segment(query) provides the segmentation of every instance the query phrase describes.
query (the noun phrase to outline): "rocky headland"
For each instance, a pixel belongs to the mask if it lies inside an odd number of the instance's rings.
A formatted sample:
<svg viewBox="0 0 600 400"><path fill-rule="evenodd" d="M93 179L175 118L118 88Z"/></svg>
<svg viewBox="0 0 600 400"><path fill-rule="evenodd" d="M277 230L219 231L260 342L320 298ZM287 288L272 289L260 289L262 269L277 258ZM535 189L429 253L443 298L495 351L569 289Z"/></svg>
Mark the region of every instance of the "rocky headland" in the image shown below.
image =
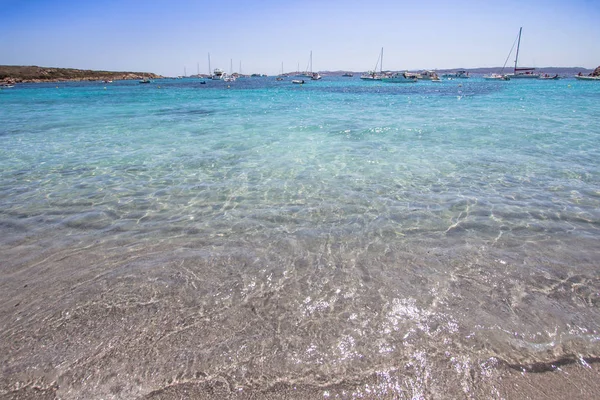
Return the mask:
<svg viewBox="0 0 600 400"><path fill-rule="evenodd" d="M162 78L162 76L153 73L143 72L121 72L107 71L85 70L66 68L54 68L34 66L0 66L0 83L54 82L67 81L93 81L116 80L125 80L129 79L133 80L145 78L154 79Z"/></svg>

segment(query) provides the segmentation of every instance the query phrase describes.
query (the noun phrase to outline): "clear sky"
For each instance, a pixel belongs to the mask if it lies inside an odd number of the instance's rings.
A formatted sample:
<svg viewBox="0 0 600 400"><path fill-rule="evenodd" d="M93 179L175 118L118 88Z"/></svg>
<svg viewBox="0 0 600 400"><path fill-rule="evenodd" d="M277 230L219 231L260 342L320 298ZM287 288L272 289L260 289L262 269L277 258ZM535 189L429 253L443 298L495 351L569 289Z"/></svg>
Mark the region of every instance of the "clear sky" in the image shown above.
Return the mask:
<svg viewBox="0 0 600 400"><path fill-rule="evenodd" d="M523 30L519 65L539 67L553 66L594 68L600 65L600 0L501 0L497 1L385 0L228 0L214 1L196 0L0 0L0 65L31 65L124 71L146 71L168 76L191 74L208 72L208 53L211 57L211 68L238 71L241 61L243 73L279 74L282 62L285 71L306 70L312 50L314 71L335 70L365 71L374 68L382 46L384 50L383 68L392 70L490 67L503 65L521 26Z"/></svg>

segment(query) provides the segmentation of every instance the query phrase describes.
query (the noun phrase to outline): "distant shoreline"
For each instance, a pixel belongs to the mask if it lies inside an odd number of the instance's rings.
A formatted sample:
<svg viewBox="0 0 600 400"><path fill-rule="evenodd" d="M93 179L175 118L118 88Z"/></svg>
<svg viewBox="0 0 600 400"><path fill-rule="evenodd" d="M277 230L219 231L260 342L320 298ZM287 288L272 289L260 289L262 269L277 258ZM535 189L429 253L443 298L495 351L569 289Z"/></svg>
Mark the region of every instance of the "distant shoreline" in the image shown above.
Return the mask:
<svg viewBox="0 0 600 400"><path fill-rule="evenodd" d="M155 79L163 78L160 75L146 72L124 72L108 71L86 70L66 68L54 68L34 66L10 66L0 65L0 82L13 83L32 83L53 82L76 81L93 81L116 80L136 80L144 78Z"/></svg>
<svg viewBox="0 0 600 400"><path fill-rule="evenodd" d="M89 70L66 68L43 67L35 66L14 66L0 65L0 83L33 83L79 81L136 80L145 78L154 79L166 78L155 73L145 72L133 72ZM536 70L553 75L558 74L564 76L576 75L580 72L586 76L594 70L581 67L543 67ZM500 67L487 67L483 68L468 68L434 69L437 73L445 73L460 70L466 71L470 74L482 74L499 73L504 69ZM338 70L336 71L319 71L320 74L332 76L342 75L345 73L359 74L365 71L356 71ZM194 77L206 78L209 75L195 75ZM414 72L426 70L427 69L420 69L416 70L412 69L408 71ZM505 71L513 70L510 68L504 68Z"/></svg>
<svg viewBox="0 0 600 400"><path fill-rule="evenodd" d="M482 75L494 73L500 73L502 72L507 73L512 72L513 68L511 67L489 67L467 68L462 68L458 68L428 69L427 68L419 69L401 69L398 71L419 72L429 70L434 71L439 74L449 73L461 70L468 72L470 74ZM595 70L582 67L536 67L536 70L540 72L552 75L557 74L564 76L569 76L576 75L580 72L585 75L587 75ZM337 71L318 71L320 74L332 76L342 75L345 73L361 74L365 71L358 72L356 71L336 70Z"/></svg>

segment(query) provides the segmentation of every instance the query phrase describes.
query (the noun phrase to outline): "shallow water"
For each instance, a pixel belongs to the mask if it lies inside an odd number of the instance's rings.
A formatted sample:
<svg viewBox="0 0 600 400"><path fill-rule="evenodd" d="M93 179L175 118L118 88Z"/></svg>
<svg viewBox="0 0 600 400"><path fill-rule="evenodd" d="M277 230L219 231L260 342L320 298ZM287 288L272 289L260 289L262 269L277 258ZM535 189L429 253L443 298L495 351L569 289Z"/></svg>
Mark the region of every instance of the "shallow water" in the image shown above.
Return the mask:
<svg viewBox="0 0 600 400"><path fill-rule="evenodd" d="M324 387L344 381L356 388L348 397L364 396L374 376L379 377L378 395L413 398L442 396L449 387L466 394L498 368L547 369L566 360L588 361L599 357L600 238L600 85L568 79L548 82L489 82L478 79L397 85L328 77L299 86L269 78L249 78L232 83L165 80L142 86L136 82L33 84L0 91L0 252L2 260L0 287L0 394L26 387L53 388L61 398L131 398L182 383L224 382L231 393L269 388L276 384Z"/></svg>

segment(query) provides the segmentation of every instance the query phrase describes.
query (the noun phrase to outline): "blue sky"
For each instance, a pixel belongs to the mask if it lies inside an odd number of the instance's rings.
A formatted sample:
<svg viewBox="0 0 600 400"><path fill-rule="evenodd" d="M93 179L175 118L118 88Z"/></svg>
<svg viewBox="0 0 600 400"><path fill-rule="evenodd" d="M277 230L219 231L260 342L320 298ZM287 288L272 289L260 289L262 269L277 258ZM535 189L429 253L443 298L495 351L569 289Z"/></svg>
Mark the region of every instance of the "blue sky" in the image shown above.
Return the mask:
<svg viewBox="0 0 600 400"><path fill-rule="evenodd" d="M307 69L311 50L313 54L313 70L343 70L364 71L374 68L381 48L384 48L383 68L391 70L502 66L521 27L523 31L519 64L525 66L578 66L594 68L600 65L600 0L555 0L449 1L429 0L411 1L325 0L203 1L181 0L106 0L102 1L32 0L0 0L0 64L45 66L153 72L168 76L182 75L185 67L187 74L208 73L208 52L211 56L211 66L229 71L232 59L234 73L242 63L242 73L279 73L283 62L285 72Z"/></svg>

